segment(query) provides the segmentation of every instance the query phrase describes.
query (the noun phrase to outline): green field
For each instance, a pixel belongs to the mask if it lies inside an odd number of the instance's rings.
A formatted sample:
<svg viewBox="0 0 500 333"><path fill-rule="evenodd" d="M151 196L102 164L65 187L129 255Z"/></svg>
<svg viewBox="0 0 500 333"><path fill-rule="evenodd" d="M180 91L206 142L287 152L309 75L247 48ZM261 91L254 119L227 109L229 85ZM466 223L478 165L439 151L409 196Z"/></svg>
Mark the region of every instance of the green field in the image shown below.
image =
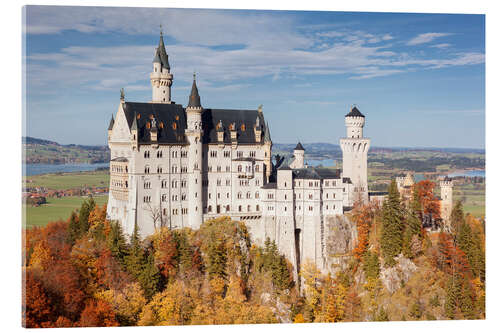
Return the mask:
<svg viewBox="0 0 500 333"><path fill-rule="evenodd" d="M57 174L48 174L29 176L25 178L31 182L25 184L28 187L43 187L56 190L60 190L84 187L105 187L109 186L109 171L90 171L86 172L76 172Z"/></svg>
<svg viewBox="0 0 500 333"><path fill-rule="evenodd" d="M82 203L87 197L75 196L67 196L69 197L53 198L48 198L46 204L36 207L24 204L22 205L23 213L23 227L30 228L34 226L43 226L52 221L62 220L66 220L74 209L79 209ZM98 205L101 205L107 203L108 195L101 195L99 196L94 196L94 199Z"/></svg>

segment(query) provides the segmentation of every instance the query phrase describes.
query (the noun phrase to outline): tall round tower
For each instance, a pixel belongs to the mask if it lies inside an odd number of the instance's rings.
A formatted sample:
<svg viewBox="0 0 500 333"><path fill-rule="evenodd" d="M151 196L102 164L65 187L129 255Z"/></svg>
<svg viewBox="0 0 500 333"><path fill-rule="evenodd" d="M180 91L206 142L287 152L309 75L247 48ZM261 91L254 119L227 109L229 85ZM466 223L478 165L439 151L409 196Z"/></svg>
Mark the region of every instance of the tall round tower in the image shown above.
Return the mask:
<svg viewBox="0 0 500 333"><path fill-rule="evenodd" d="M450 221L451 213L453 206L453 179L446 177L440 181L441 199L442 199L441 204L441 217L444 223L445 230L449 230L450 226Z"/></svg>
<svg viewBox="0 0 500 333"><path fill-rule="evenodd" d="M170 66L168 60L168 55L166 52L164 43L163 38L163 34L164 33L160 32L160 37L159 44L156 50L154 59L153 60L153 71L150 75L150 79L152 87L152 103L171 103L171 87L173 80L173 76L170 72Z"/></svg>
<svg viewBox="0 0 500 333"><path fill-rule="evenodd" d="M370 139L363 137L363 128L365 124L365 116L360 112L356 106L352 106L350 111L345 117L346 137L339 140L343 155L343 177L349 177L353 185L353 193L349 193L349 200L352 205L355 201L368 202L367 164L367 155L370 145Z"/></svg>
<svg viewBox="0 0 500 333"><path fill-rule="evenodd" d="M203 110L201 106L195 75L193 75L193 83L188 105L186 109L187 119L187 127L185 134L189 143L188 154L188 172L190 176L188 181L189 187L188 214L190 226L194 229L198 229L202 223L202 215L203 211L202 200L202 137L203 133L202 126L202 119L201 117Z"/></svg>

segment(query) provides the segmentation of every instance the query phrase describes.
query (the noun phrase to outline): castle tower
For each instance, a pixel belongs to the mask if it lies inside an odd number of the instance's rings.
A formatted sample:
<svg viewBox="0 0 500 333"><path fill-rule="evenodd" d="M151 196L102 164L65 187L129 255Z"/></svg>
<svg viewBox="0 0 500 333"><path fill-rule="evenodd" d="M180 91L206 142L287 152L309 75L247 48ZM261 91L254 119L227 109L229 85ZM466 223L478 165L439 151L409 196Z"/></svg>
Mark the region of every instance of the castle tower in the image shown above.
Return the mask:
<svg viewBox="0 0 500 333"><path fill-rule="evenodd" d="M188 180L189 188L188 212L189 224L192 228L197 229L201 226L203 209L202 202L202 137L203 133L201 115L203 110L201 106L199 93L197 88L195 75L193 75L193 83L188 105L186 109L187 119L187 127L185 134L189 142L188 155L188 172L190 176Z"/></svg>
<svg viewBox="0 0 500 333"><path fill-rule="evenodd" d="M444 223L445 230L449 230L450 226L450 221L451 213L453 206L453 179L446 177L440 181L441 197L442 201L441 202L441 217Z"/></svg>
<svg viewBox="0 0 500 333"><path fill-rule="evenodd" d="M293 169L299 169L304 168L304 160L305 150L301 144L300 141L295 148L293 152L293 154L295 158L293 162L290 167Z"/></svg>
<svg viewBox="0 0 500 333"><path fill-rule="evenodd" d="M367 165L367 155L370 145L370 139L363 137L363 129L365 122L365 116L360 112L356 106L353 106L350 111L345 117L345 122L347 133L347 137L339 139L343 155L343 177L349 177L353 185L353 193L350 193L351 202L360 200L365 203L368 203Z"/></svg>
<svg viewBox="0 0 500 333"><path fill-rule="evenodd" d="M170 72L170 66L168 60L168 56L166 52L164 43L163 38L163 34L161 30L159 44L156 50L155 55L153 62L153 71L150 75L150 79L152 87L152 103L171 103L171 87L173 80L173 76Z"/></svg>

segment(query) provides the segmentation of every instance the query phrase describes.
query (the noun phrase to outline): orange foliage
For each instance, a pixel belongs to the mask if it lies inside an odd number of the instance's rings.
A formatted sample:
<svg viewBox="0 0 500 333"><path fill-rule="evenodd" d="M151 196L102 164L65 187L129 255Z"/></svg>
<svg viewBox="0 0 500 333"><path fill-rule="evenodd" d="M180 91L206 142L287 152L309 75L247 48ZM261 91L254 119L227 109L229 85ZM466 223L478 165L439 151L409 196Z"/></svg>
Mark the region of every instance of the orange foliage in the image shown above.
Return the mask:
<svg viewBox="0 0 500 333"><path fill-rule="evenodd" d="M175 274L177 263L175 259L177 255L177 248L172 234L173 233L163 227L156 236L155 243L155 247L157 250L155 256L155 260L158 267L162 275L167 279Z"/></svg>
<svg viewBox="0 0 500 333"><path fill-rule="evenodd" d="M83 327L104 327L117 326L119 325L116 319L112 308L109 303L102 300L90 300L87 304L84 310L82 311L78 326Z"/></svg>
<svg viewBox="0 0 500 333"><path fill-rule="evenodd" d="M127 273L122 270L118 262L114 258L111 254L111 251L108 249L103 249L100 254L96 261L95 266L97 274L97 282L99 286L103 287L103 289L112 289L119 290L125 287L125 285L131 282L131 278Z"/></svg>
<svg viewBox="0 0 500 333"><path fill-rule="evenodd" d="M361 260L369 244L369 233L373 220L375 213L376 206L372 203L361 206L355 205L352 213L352 217L357 226L358 240L357 246L353 251L354 255L357 259Z"/></svg>
<svg viewBox="0 0 500 333"><path fill-rule="evenodd" d="M421 205L423 214L432 214L433 219L439 219L441 210L440 202L437 196L434 195L434 189L436 185L435 183L429 180L422 180L414 185L414 190L416 190L418 195L419 201Z"/></svg>
<svg viewBox="0 0 500 333"><path fill-rule="evenodd" d="M107 206L105 203L100 209L98 205L97 204L94 208L90 213L89 216L88 221L90 229L91 228L96 224L103 222L106 220L106 214Z"/></svg>
<svg viewBox="0 0 500 333"><path fill-rule="evenodd" d="M42 285L34 276L29 268L25 273L25 284L23 290L23 312L24 326L28 328L50 327L50 321L53 311L51 302L45 290Z"/></svg>
<svg viewBox="0 0 500 333"><path fill-rule="evenodd" d="M459 274L465 276L470 274L468 261L464 252L454 245L453 241L452 236L446 233L441 232L438 237L439 237L436 251L434 251L432 260L435 266L440 269L449 274Z"/></svg>

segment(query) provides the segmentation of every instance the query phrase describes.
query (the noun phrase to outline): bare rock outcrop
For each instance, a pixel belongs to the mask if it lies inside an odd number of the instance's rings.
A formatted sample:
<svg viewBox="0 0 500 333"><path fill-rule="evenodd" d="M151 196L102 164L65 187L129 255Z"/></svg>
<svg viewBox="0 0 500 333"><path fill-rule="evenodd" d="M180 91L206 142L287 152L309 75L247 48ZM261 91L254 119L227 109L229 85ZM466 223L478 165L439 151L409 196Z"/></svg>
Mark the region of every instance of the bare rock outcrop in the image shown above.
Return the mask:
<svg viewBox="0 0 500 333"><path fill-rule="evenodd" d="M356 245L357 239L357 229L355 224L345 215L343 216L330 216L326 218L326 226L327 234L326 249L328 264L331 273L334 274L338 271L347 268L347 265L352 256L352 251Z"/></svg>
<svg viewBox="0 0 500 333"><path fill-rule="evenodd" d="M380 279L388 291L392 294L400 288L407 282L417 269L417 266L409 259L400 254L396 259L396 264L392 267L385 267L381 264Z"/></svg>

